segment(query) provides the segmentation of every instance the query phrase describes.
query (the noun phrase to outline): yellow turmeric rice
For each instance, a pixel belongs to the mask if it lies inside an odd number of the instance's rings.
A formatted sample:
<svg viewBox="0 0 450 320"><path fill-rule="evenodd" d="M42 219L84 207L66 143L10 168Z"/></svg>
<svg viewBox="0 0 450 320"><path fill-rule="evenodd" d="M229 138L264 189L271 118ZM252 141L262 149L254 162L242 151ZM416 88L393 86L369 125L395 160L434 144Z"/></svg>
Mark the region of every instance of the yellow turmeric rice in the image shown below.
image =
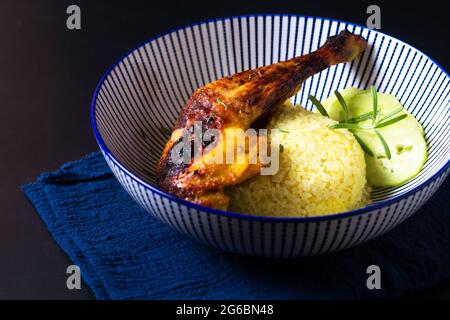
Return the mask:
<svg viewBox="0 0 450 320"><path fill-rule="evenodd" d="M280 147L279 170L275 175L258 175L241 184L228 188L227 193L231 198L229 210L237 212L268 216L316 216L336 213L350 210L370 204L369 191L366 181L366 166L363 151L351 132L345 129L332 130L327 127L336 121L316 113L310 112L299 106L294 106L288 101L275 112L268 126L269 129L274 128L280 129L279 139Z"/></svg>

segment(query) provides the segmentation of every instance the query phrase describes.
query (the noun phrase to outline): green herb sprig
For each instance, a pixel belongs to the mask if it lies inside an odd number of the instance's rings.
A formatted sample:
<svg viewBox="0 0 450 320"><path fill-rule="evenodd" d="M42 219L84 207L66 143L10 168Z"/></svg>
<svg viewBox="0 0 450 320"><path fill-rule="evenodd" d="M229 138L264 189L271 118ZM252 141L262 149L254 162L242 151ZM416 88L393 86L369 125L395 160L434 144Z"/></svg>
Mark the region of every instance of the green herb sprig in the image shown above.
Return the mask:
<svg viewBox="0 0 450 320"><path fill-rule="evenodd" d="M222 105L225 109L225 110L229 110L228 109L227 103L226 105L219 97L218 99L217 97L216 102Z"/></svg>
<svg viewBox="0 0 450 320"><path fill-rule="evenodd" d="M375 154L357 133L357 131L364 130L373 132L378 138L384 150L387 159L391 159L391 152L386 141L378 129L391 125L400 121L407 117L407 114L396 115L401 112L404 108L399 108L381 117L380 113L380 109L378 105L378 99L377 92L374 86L371 86L372 100L372 111L353 118L349 118L349 109L342 95L336 90L335 93L337 99L343 111L344 120L329 126L330 129L347 129L351 131L360 145L364 152L371 156ZM320 113L324 116L330 117L329 116L326 110L320 102L314 96L310 95L309 98ZM362 126L359 123L367 120L371 120L371 124Z"/></svg>

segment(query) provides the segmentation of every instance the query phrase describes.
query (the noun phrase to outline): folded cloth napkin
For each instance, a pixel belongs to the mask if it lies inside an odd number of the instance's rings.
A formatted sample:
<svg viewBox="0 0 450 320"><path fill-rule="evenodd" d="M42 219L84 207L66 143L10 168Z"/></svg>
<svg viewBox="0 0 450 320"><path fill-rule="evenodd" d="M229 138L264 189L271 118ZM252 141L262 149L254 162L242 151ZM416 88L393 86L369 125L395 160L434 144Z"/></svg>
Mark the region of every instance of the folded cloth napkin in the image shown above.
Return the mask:
<svg viewBox="0 0 450 320"><path fill-rule="evenodd" d="M57 243L81 269L81 274L98 299L320 299L391 298L429 286L450 277L450 214L447 200L450 196L450 183L448 179L433 198L414 216L390 232L368 243L344 251L317 257L279 260L239 256L207 247L179 234L147 213L123 190L110 171L100 153L94 153L77 161L65 164L55 172L42 174L36 182L24 186L23 190L31 201ZM368 290L366 282L369 276L366 268L371 265L378 265L381 271L381 289Z"/></svg>

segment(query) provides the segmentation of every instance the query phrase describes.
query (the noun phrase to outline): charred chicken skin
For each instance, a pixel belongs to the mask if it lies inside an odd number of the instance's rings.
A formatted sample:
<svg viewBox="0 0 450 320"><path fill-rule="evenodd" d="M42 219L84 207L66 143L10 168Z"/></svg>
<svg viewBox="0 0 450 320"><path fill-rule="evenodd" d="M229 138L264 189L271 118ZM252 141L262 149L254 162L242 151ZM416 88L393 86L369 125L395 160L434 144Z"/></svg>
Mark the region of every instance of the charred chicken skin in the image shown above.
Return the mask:
<svg viewBox="0 0 450 320"><path fill-rule="evenodd" d="M224 191L225 187L241 183L258 172L259 166L252 164L207 164L201 161L194 160L189 163L175 163L171 158L170 153L177 144L181 142L182 131L191 129L195 122L201 121L203 131L213 127L221 132L229 128L238 128L246 130L254 125L257 120L269 116L272 110L299 91L304 80L333 65L351 61L356 58L365 50L367 43L364 38L344 30L337 35L331 37L317 50L311 53L285 61L262 67L241 72L212 82L196 90L187 102L175 124L172 134L164 149L156 169L159 188L177 197L213 208L226 209L229 201Z"/></svg>

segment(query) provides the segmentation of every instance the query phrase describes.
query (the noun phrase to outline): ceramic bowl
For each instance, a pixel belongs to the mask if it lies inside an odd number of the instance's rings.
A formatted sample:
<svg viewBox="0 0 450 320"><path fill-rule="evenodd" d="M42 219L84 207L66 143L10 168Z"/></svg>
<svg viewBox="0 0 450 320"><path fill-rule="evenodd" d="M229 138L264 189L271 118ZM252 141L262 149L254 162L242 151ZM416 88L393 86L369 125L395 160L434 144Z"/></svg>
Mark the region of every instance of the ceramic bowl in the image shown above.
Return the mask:
<svg viewBox="0 0 450 320"><path fill-rule="evenodd" d="M126 191L146 210L159 220L186 235L219 249L242 254L269 257L295 257L327 253L357 245L374 238L395 227L416 212L434 193L449 173L450 153L449 100L450 76L433 60L412 46L385 34L349 23L322 18L291 15L251 15L219 19L182 27L159 36L130 51L112 66L101 79L93 98L91 115L95 136L109 166ZM185 103L195 89L216 79L247 69L266 65L310 52L318 48L327 38L345 28L368 39L369 47L360 58L350 63L334 66L307 80L298 94L292 98L295 103L299 103L311 111L313 107L307 98L310 93L322 100L335 90L352 86L367 88L374 83L379 91L394 94L423 125L428 145L429 158L419 175L401 187L375 189L371 195L374 204L358 210L319 217L295 218L263 217L216 210L176 198L158 189L155 183L155 165L167 140L160 128L171 128Z"/></svg>

